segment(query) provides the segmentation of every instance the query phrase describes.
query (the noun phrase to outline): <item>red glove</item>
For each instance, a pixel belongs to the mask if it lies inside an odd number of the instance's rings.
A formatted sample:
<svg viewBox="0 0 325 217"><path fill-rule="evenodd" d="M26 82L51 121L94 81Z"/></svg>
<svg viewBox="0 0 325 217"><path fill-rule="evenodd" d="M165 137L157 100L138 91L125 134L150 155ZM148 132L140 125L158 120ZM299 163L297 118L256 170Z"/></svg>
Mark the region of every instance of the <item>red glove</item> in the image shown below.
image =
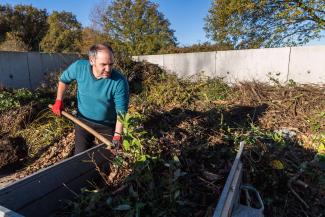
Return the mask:
<svg viewBox="0 0 325 217"><path fill-rule="evenodd" d="M57 99L55 102L56 103L52 106L52 110L55 115L60 116L61 116L61 112L63 109L64 108L62 100Z"/></svg>
<svg viewBox="0 0 325 217"><path fill-rule="evenodd" d="M119 135L115 135L112 140L112 145L113 143L114 148L120 149L122 144L122 137Z"/></svg>

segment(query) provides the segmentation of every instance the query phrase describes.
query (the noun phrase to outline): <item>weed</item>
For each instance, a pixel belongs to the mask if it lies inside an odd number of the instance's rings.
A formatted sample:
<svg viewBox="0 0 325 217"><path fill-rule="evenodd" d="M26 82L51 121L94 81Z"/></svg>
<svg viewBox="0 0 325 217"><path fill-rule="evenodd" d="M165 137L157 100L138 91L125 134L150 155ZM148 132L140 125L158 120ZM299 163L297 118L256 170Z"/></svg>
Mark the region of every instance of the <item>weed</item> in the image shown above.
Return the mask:
<svg viewBox="0 0 325 217"><path fill-rule="evenodd" d="M142 162L146 160L148 156L144 154L143 148L142 145L143 139L142 137L147 133L139 127L138 127L140 123L141 119L141 115L138 113L136 113L131 116L131 115L127 113L127 114L120 116L119 115L119 120L123 125L123 149L126 153L130 153L132 157L132 162Z"/></svg>
<svg viewBox="0 0 325 217"><path fill-rule="evenodd" d="M297 87L297 83L292 79L289 79L288 84L286 84L290 87Z"/></svg>
<svg viewBox="0 0 325 217"><path fill-rule="evenodd" d="M317 113L315 114L310 118L306 121L308 122L313 133L316 133L321 132L319 131L325 128L324 118L325 120L325 112L323 111L319 112L315 112Z"/></svg>
<svg viewBox="0 0 325 217"><path fill-rule="evenodd" d="M202 89L201 87L200 94L200 95L204 96L206 100L211 101L221 100L225 100L230 95L232 91L229 85L226 84L222 79L218 78L216 79L208 79L205 81L200 81L204 83L204 85Z"/></svg>
<svg viewBox="0 0 325 217"><path fill-rule="evenodd" d="M0 96L0 111L3 111L8 110L13 108L17 108L21 106L25 103L29 102L33 99L33 95L31 91L23 88L24 89L19 89L10 91L6 90L1 91Z"/></svg>

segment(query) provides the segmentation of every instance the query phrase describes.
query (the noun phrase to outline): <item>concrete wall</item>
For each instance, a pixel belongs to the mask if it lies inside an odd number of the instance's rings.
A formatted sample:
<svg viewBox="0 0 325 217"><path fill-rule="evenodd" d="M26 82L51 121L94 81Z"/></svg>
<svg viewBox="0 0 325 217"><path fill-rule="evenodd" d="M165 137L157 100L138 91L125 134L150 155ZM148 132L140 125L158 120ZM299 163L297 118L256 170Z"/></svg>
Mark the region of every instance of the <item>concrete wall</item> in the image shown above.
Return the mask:
<svg viewBox="0 0 325 217"><path fill-rule="evenodd" d="M269 82L271 78L275 79L284 84L291 79L299 83L306 83L325 84L325 45L320 46L291 47L285 48L275 48L259 49L239 50L227 51L205 52L178 54L155 55L139 56L134 56L133 59L137 61L147 61L158 65L167 70L175 73L180 77L189 77L204 71L205 75L212 77L222 77L226 82L233 83L244 81L252 81Z"/></svg>
<svg viewBox="0 0 325 217"><path fill-rule="evenodd" d="M52 72L58 72L64 70L68 65L80 57L74 54L58 54L60 53L53 54L33 52L6 52L2 51L0 54L0 86L16 88L30 88L34 89L44 80L45 76Z"/></svg>
<svg viewBox="0 0 325 217"><path fill-rule="evenodd" d="M158 65L172 72L174 72L180 77L190 77L202 72L211 77L220 77L229 83L233 83L241 81L250 81L254 80L264 82L270 81L270 77L284 83L291 79L299 83L306 83L325 84L325 45L313 46L282 48L256 49L227 51L205 52L178 54L152 55L132 57L138 61L147 61ZM0 86L19 88L36 88L50 72L59 72L63 70L70 64L80 57L76 55L70 54L52 54L33 52L0 52Z"/></svg>

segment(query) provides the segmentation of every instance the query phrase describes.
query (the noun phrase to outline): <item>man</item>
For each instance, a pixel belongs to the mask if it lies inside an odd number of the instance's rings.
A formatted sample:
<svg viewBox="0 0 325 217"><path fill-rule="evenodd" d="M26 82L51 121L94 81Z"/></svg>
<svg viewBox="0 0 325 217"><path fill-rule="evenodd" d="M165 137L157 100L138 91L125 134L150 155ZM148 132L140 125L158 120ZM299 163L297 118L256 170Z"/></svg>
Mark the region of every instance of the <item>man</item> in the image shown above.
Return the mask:
<svg viewBox="0 0 325 217"><path fill-rule="evenodd" d="M117 119L117 115L124 114L128 111L129 95L128 84L126 79L123 75L113 68L114 60L114 56L112 48L108 45L104 44L95 44L89 50L89 60L79 60L75 62L66 69L61 76L59 81L56 100L51 110L59 117L63 108L63 95L68 85L75 80L77 83L77 95L78 111L77 115L78 119L112 141L113 145L117 146L121 146L121 136L123 128L122 124ZM93 146L94 136L89 133L78 125L75 125L75 155Z"/></svg>

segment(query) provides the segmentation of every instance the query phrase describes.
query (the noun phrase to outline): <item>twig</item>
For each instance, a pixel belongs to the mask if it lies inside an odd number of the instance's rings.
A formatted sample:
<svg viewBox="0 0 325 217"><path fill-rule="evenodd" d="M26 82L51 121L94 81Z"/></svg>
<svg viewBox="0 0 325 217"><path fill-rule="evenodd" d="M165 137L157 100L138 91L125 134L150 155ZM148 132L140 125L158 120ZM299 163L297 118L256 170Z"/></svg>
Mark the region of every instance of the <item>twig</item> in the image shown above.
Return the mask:
<svg viewBox="0 0 325 217"><path fill-rule="evenodd" d="M309 216L305 210L303 210L300 206L300 209L304 214L306 217L310 217Z"/></svg>
<svg viewBox="0 0 325 217"><path fill-rule="evenodd" d="M251 84L250 88L253 93L254 93L258 100L261 105L262 102L260 95L255 91L255 90L253 86Z"/></svg>
<svg viewBox="0 0 325 217"><path fill-rule="evenodd" d="M304 182L300 180L296 180L296 184L300 185L305 188L308 188L308 184L307 184Z"/></svg>
<svg viewBox="0 0 325 217"><path fill-rule="evenodd" d="M117 189L110 194L113 195L114 195L125 189L128 185L129 184L125 184L121 186Z"/></svg>
<svg viewBox="0 0 325 217"><path fill-rule="evenodd" d="M261 154L253 149L250 149L249 152L249 156L250 160L254 162L255 163L259 163L261 160ZM252 153L256 154L257 158L258 159L254 159L253 155L252 154Z"/></svg>
<svg viewBox="0 0 325 217"><path fill-rule="evenodd" d="M107 175L103 172L102 172L100 168L94 159L94 153L92 153L91 160L91 162L95 165L96 171L98 171L100 175L103 179L106 184L109 185L110 183L108 182Z"/></svg>
<svg viewBox="0 0 325 217"><path fill-rule="evenodd" d="M103 153L99 152L100 156L102 157L111 163L113 162L110 158L106 157Z"/></svg>
<svg viewBox="0 0 325 217"><path fill-rule="evenodd" d="M291 160L287 159L289 158L284 158L284 160L287 164L291 164L289 165L295 168L295 169L299 169L299 165L298 167L297 164Z"/></svg>
<svg viewBox="0 0 325 217"><path fill-rule="evenodd" d="M214 184L213 183L206 180L198 176L199 179L204 182L208 184L206 185L211 189L215 191L218 191L219 189L219 187Z"/></svg>
<svg viewBox="0 0 325 217"><path fill-rule="evenodd" d="M310 208L308 204L300 197L298 193L296 193L296 190L295 192L292 186L292 182L297 180L301 173L299 173L297 174L291 178L290 179L288 182L288 186L292 192L297 198L305 207L309 209Z"/></svg>

